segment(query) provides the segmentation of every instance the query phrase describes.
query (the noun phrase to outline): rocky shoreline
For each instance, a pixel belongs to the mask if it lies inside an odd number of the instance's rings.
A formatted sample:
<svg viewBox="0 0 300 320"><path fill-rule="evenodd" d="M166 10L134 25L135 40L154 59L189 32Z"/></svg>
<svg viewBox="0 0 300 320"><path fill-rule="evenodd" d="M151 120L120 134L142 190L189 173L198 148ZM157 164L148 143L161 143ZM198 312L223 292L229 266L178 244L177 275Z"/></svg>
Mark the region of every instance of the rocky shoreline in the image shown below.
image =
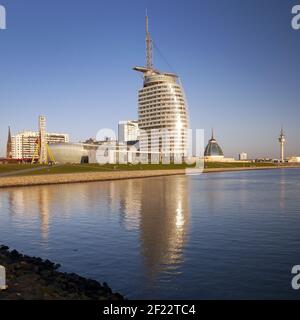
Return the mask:
<svg viewBox="0 0 300 320"><path fill-rule="evenodd" d="M43 260L40 258L24 255L15 250L10 251L8 247L2 245L0 248L0 264L6 268L6 283L8 287L5 291L0 291L0 300L124 300L124 297L118 293L113 293L106 283L101 284L97 281L85 278L73 273L64 273L58 271L60 265L47 260Z"/></svg>

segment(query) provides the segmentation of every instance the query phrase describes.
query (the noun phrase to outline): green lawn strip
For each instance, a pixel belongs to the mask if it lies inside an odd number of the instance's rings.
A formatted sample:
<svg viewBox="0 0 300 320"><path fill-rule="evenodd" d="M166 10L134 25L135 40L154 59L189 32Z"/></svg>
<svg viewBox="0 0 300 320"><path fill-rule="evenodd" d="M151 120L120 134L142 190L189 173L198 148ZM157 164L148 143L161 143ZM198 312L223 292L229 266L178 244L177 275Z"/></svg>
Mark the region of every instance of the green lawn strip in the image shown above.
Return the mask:
<svg viewBox="0 0 300 320"><path fill-rule="evenodd" d="M41 175L48 174L62 174L73 173L96 172L120 171L148 170L161 170L180 169L184 169L188 166L184 164L180 165L162 165L158 164L158 165L153 164L137 165L110 165L112 164L99 165L95 164L91 165L87 164L77 165L76 164L72 165L65 165L50 167L46 167L43 169L38 170L29 172L18 173L17 170L15 176Z"/></svg>
<svg viewBox="0 0 300 320"><path fill-rule="evenodd" d="M143 170L165 170L178 169L193 168L195 165L177 164L171 164L167 165L159 164L139 164L135 165L125 164L117 164L119 165L109 164L100 165L94 164L67 164L55 166L45 166L45 168L28 172L22 172L18 173L19 170L22 170L41 167L38 165L30 165L0 165L0 173L11 172L15 171L16 173L12 176L30 176L34 175L57 174L77 173L92 172L126 171ZM276 164L270 163L243 163L233 162L209 162L204 164L206 169L213 168L240 168L257 167L276 166Z"/></svg>
<svg viewBox="0 0 300 320"><path fill-rule="evenodd" d="M42 166L39 164L33 164L35 165L27 164L0 164L0 174L7 173L15 171L17 171L31 169L37 167L35 168Z"/></svg>
<svg viewBox="0 0 300 320"><path fill-rule="evenodd" d="M268 162L248 163L230 162L209 162L205 163L205 169L216 168L238 168L265 167L271 167L276 166L276 164Z"/></svg>

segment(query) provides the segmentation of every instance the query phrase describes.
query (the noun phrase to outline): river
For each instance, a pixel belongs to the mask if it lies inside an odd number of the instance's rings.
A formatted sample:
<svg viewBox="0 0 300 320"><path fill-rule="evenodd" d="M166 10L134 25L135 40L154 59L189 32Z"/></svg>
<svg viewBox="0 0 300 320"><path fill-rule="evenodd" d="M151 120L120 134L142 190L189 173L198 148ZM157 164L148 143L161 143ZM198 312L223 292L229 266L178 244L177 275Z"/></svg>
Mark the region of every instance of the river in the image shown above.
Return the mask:
<svg viewBox="0 0 300 320"><path fill-rule="evenodd" d="M0 244L5 244L26 254L47 258L62 265L62 271L75 272L102 282L106 281L112 288L130 299L271 299L300 298L300 292L291 288L291 270L293 265L300 264L300 169L267 170L202 174L197 176L176 176L101 182L0 189Z"/></svg>

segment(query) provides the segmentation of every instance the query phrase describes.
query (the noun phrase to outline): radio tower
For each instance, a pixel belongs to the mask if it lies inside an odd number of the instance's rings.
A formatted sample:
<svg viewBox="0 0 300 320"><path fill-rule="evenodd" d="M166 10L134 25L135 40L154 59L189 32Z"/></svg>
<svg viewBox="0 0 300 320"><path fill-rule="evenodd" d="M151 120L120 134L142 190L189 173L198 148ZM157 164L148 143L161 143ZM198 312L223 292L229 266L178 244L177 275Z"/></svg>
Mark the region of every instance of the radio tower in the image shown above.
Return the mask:
<svg viewBox="0 0 300 320"><path fill-rule="evenodd" d="M278 141L279 139L280 147L280 159L283 164L284 162L284 145L286 141L283 129L282 127L281 130L280 135Z"/></svg>
<svg viewBox="0 0 300 320"><path fill-rule="evenodd" d="M146 66L148 70L152 70L153 69L152 56L152 42L149 31L149 20L148 15L146 10Z"/></svg>

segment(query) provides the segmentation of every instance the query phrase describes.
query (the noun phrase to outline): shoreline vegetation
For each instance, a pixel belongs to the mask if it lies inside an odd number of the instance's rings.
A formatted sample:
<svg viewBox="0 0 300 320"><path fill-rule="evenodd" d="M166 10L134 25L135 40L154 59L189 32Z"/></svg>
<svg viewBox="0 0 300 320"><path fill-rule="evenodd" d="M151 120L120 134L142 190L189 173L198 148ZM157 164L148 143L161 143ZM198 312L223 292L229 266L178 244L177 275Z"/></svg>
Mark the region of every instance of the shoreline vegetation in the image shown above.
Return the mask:
<svg viewBox="0 0 300 320"><path fill-rule="evenodd" d="M2 245L0 248L0 264L6 268L6 283L8 287L6 290L0 291L0 300L124 300L124 297L118 293L113 293L106 283L101 284L97 281L85 278L73 273L63 273L56 270L61 266L48 260L43 260L39 258L24 255L15 250L10 251L8 247Z"/></svg>
<svg viewBox="0 0 300 320"><path fill-rule="evenodd" d="M110 164L104 165L91 164L71 165L72 164L47 166L23 164L2 164L0 167L0 188L43 185L103 181L154 177L174 175L181 175L186 174L186 169L192 169L195 165L177 164L172 164L166 165L160 164L114 165ZM292 164L257 163L221 162L212 162L210 163L205 163L205 167L203 173L222 172L252 170L260 170L290 168L300 168L300 165Z"/></svg>

